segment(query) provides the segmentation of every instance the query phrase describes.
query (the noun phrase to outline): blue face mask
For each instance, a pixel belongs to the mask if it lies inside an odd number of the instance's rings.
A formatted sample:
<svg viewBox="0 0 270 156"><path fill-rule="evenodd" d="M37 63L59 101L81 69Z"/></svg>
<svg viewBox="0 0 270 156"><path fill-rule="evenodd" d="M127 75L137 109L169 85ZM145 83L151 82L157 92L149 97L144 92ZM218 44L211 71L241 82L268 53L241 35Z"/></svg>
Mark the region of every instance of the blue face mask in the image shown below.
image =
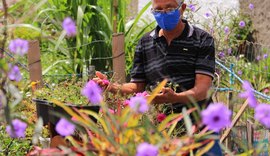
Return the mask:
<svg viewBox="0 0 270 156"><path fill-rule="evenodd" d="M164 30L169 31L174 29L177 25L180 19L181 15L180 16L180 11L178 9L168 12L155 12L153 13L156 20L159 26Z"/></svg>

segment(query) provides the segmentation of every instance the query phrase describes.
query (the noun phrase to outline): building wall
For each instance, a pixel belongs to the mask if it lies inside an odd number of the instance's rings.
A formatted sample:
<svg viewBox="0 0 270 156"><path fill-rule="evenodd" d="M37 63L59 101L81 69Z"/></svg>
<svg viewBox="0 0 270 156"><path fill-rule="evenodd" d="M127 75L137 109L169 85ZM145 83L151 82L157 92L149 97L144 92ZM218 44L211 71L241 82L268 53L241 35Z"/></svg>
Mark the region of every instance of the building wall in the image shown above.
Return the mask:
<svg viewBox="0 0 270 156"><path fill-rule="evenodd" d="M255 31L253 36L257 42L268 45L270 45L270 0L239 0L240 4L240 8L243 12L251 14L251 16L253 23ZM250 11L248 7L250 3L253 3L255 7L256 8L252 11Z"/></svg>

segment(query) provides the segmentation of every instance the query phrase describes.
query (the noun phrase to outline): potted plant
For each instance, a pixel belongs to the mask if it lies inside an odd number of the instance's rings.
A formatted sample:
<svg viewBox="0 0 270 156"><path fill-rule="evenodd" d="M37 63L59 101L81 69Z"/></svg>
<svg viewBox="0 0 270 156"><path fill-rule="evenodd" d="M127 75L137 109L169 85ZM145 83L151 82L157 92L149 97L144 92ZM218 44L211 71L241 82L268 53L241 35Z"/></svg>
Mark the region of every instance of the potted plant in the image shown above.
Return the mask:
<svg viewBox="0 0 270 156"><path fill-rule="evenodd" d="M73 80L68 80L60 83L56 85L52 86L45 87L41 89L35 91L33 100L36 104L37 114L37 116L42 118L43 120L44 125L50 124L51 137L52 137L58 134L57 133L54 129L55 125L59 121L60 117L64 117L71 120L71 116L62 108L56 105L51 100L55 100L63 102L64 104L70 108L75 109L89 110L98 113L100 108L101 107L93 105L83 96L81 96L81 90L85 83L85 81L72 79ZM92 119L96 122L95 118L90 118Z"/></svg>

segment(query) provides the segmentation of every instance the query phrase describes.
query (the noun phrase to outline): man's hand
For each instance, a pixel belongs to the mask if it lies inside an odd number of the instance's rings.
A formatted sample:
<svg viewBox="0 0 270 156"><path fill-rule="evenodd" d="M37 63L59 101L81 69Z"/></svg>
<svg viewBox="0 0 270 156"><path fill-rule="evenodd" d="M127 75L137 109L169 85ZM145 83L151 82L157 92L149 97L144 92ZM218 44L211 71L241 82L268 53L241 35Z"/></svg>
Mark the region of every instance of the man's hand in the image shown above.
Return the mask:
<svg viewBox="0 0 270 156"><path fill-rule="evenodd" d="M96 76L97 77L93 78L93 82L94 80L100 87L105 88L109 85L109 81L107 80L107 76L98 71L96 71Z"/></svg>
<svg viewBox="0 0 270 156"><path fill-rule="evenodd" d="M175 103L177 98L177 93L176 93L170 88L163 88L160 94L159 94L154 98L153 103L156 104L172 103Z"/></svg>

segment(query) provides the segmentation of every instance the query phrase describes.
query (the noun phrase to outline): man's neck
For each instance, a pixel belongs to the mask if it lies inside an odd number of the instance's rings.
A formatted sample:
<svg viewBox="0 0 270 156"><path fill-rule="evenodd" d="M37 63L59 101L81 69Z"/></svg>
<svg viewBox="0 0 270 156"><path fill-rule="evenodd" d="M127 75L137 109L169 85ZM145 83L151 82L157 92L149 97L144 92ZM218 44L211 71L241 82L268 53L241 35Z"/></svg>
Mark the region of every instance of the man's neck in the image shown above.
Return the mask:
<svg viewBox="0 0 270 156"><path fill-rule="evenodd" d="M169 46L171 42L171 41L176 38L182 34L185 27L185 23L181 21L180 21L176 27L177 28L172 29L174 30L168 31L161 29L159 33L159 36L164 36L166 39L168 43Z"/></svg>

